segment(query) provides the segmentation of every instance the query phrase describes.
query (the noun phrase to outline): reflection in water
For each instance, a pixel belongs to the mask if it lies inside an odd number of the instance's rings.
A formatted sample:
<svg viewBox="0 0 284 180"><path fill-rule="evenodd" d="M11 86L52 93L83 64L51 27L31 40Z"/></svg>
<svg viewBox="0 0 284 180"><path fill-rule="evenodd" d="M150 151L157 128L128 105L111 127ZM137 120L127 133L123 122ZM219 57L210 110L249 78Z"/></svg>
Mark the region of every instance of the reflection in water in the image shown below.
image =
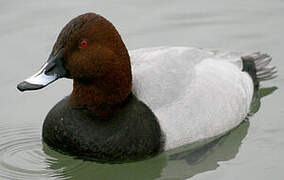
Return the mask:
<svg viewBox="0 0 284 180"><path fill-rule="evenodd" d="M191 177L197 174L208 171L213 170L219 167L218 162L223 161L227 161L234 158L237 154L241 145L242 141L246 136L248 131L249 125L249 121L244 121L241 125L236 128L225 135L199 148L192 150L185 151L169 155L170 159L171 159L168 164L164 171L164 176L168 177L168 176L177 178L181 179ZM180 168L177 167L180 166Z"/></svg>
<svg viewBox="0 0 284 180"><path fill-rule="evenodd" d="M49 148L48 146L44 145L43 150L48 156L53 157L46 162L49 166L49 169L53 170L58 173L54 177L65 179L117 179L119 176L119 179L157 179L165 177L175 179L182 179L191 177L197 174L218 168L218 162L223 161L227 161L234 158L237 154L244 138L246 137L249 126L249 121L245 121L238 126L238 127L224 135L208 143L201 145L189 145L170 151L169 151L151 159L131 163L121 164L101 164L94 162L75 159L70 156L63 155ZM256 105L252 105L252 113L256 113L260 106L260 98L261 98L274 92L278 88L274 87L269 88L264 88L259 91L256 101Z"/></svg>
<svg viewBox="0 0 284 180"><path fill-rule="evenodd" d="M251 107L251 111L249 115L252 115L256 113L259 109L261 104L261 98L262 98L271 94L278 89L278 88L274 86L275 87L271 87L263 88L259 89L259 90L256 95L256 98L255 98L253 103Z"/></svg>
<svg viewBox="0 0 284 180"><path fill-rule="evenodd" d="M162 169L167 165L166 157L164 153L156 157L147 160L121 164L102 164L90 161L86 161L79 159L74 159L73 157L61 154L53 150L46 145L44 145L43 148L44 152L52 158L51 160L48 160L49 168L58 172L58 168L62 170L61 174L54 176L64 179L102 179L106 180L111 179L111 180L119 178L120 179L134 179L136 180L155 179L161 176Z"/></svg>

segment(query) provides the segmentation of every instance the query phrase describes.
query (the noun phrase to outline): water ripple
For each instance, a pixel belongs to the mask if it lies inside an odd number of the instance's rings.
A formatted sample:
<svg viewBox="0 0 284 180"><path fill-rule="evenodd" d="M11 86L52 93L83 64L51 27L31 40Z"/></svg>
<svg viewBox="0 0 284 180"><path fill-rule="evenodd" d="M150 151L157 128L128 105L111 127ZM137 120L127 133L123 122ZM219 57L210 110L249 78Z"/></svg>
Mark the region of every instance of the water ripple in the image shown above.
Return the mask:
<svg viewBox="0 0 284 180"><path fill-rule="evenodd" d="M0 134L0 178L17 180L20 179L55 179L60 173L63 169L49 169L48 162L56 160L48 156L43 152L42 147L41 137L39 128L35 128L24 126L17 128L12 128L1 123Z"/></svg>

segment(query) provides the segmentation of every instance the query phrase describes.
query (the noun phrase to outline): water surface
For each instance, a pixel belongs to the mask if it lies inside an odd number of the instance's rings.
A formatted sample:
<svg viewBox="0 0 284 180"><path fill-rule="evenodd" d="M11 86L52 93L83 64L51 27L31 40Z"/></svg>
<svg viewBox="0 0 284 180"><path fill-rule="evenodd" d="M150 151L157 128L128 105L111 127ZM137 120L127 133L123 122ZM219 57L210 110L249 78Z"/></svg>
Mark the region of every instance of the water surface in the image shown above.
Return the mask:
<svg viewBox="0 0 284 180"><path fill-rule="evenodd" d="M0 2L0 42L1 53L0 80L1 86L0 95L1 101L0 118L0 179L118 179L183 179L201 180L206 179L256 179L260 180L273 179L283 179L284 124L283 73L284 63L283 59L284 39L284 1L278 0L249 0L245 1L229 0L172 1L158 0L154 1L146 0L99 1L89 0L82 2L73 0L63 1L50 0L46 1L32 0L23 1L19 0L9 1ZM262 87L279 87L273 93L261 99L261 105L257 113L227 135L195 151L191 151L184 147L165 153L151 159L132 163L112 165L95 163L72 158L53 151L41 142L41 128L45 116L52 106L71 91L72 85L71 80L60 80L42 90L31 92L21 93L16 90L17 83L37 71L49 55L52 46L61 28L72 18L84 12L96 12L106 17L115 25L122 36L126 45L130 49L145 47L166 45L175 46L193 46L243 51L247 52L260 51L270 52L273 56L273 63L279 69L279 77L275 80L264 83Z"/></svg>

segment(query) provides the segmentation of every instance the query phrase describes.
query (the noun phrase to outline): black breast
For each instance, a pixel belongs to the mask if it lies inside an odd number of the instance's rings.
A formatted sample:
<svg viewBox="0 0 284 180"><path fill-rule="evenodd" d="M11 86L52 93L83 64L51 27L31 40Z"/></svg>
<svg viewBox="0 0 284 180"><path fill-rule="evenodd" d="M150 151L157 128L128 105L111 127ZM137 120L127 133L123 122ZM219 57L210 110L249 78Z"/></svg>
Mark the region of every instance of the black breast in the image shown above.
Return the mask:
<svg viewBox="0 0 284 180"><path fill-rule="evenodd" d="M43 127L43 140L50 146L60 151L84 158L91 159L103 162L116 162L137 160L149 157L155 155L163 150L164 143L162 131L156 117L150 109L142 102L138 100L135 96L131 94L122 105L120 109L112 117L102 117L98 116L84 108L78 109L70 107L67 103L69 97L67 97L54 106L45 119Z"/></svg>

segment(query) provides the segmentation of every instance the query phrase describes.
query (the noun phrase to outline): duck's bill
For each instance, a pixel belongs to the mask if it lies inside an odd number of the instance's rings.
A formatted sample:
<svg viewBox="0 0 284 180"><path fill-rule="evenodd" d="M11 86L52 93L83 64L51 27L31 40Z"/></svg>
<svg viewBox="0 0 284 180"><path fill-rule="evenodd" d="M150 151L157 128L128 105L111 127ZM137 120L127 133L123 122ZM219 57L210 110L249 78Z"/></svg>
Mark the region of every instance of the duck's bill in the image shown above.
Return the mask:
<svg viewBox="0 0 284 180"><path fill-rule="evenodd" d="M17 87L20 91L35 90L40 89L55 81L60 78L65 77L68 75L67 71L63 63L63 55L64 49L61 49L54 57L53 53L52 53L45 64L44 64L38 72L17 85Z"/></svg>

